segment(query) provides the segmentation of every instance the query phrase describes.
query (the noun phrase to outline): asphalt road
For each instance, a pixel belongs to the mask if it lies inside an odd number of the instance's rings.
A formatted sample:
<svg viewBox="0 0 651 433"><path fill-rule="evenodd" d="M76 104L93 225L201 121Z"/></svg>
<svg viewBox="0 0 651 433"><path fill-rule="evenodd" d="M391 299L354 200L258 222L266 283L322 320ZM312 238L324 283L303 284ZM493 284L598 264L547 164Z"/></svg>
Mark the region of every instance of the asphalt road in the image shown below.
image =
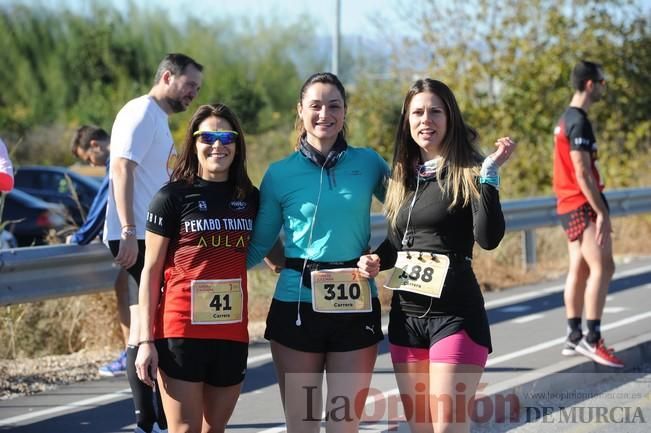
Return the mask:
<svg viewBox="0 0 651 433"><path fill-rule="evenodd" d="M646 395L647 400L623 402L626 407L639 403L648 410L649 377L641 373L622 373L605 368L596 368L593 363L578 357L567 359L559 355L565 330L561 280L511 289L501 293L489 293L486 297L494 348L482 380L483 393L494 403L523 383L540 383L540 387L528 392L529 399L522 397L519 420L510 422L500 421L496 409L487 422L474 425L473 431L508 431L540 424L539 432L545 426L543 412L537 416L534 407L554 406L557 394L543 394L552 389L578 390L587 389L608 380L617 380L617 384L604 388L604 393L623 387L638 386L635 390L624 388L631 396ZM132 432L134 428L130 393L125 378L116 378L76 384L33 396L0 401L0 430L21 433L105 433ZM631 341L651 338L651 310L648 305L651 294L651 263L646 259L619 266L611 287L603 319L602 331L608 345L618 350L631 346ZM252 432L275 433L284 432L283 414L270 354L266 344L251 345L248 371L243 391L227 431L246 433ZM365 412L372 420L363 424L360 432L408 431L397 415L390 423L389 414L395 405L397 389L385 338L376 364L372 385L377 391L375 399L367 402ZM646 429L634 430L640 426L624 424L629 430L606 429L602 431L651 431L651 414L646 417ZM568 426L579 430L548 430L553 431L585 431L592 423L579 423ZM570 373L564 368L581 365L581 373ZM638 357L632 361L638 365L627 365L627 371L642 364ZM590 400L584 397L573 404ZM591 397L599 399L599 391ZM530 413L527 420L527 406Z"/></svg>

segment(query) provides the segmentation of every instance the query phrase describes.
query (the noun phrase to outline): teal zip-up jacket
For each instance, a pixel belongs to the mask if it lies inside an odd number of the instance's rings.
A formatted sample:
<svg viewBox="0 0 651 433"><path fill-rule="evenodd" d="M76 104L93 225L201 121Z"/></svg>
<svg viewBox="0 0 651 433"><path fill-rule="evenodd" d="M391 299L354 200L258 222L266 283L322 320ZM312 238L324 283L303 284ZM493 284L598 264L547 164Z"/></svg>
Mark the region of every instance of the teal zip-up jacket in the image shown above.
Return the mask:
<svg viewBox="0 0 651 433"><path fill-rule="evenodd" d="M370 210L373 195L383 202L390 170L387 164L377 152L368 148L356 148L349 146L333 168L323 169L298 152L270 165L262 181L260 189L260 205L249 247L247 262L249 268L260 262L273 246L282 227L284 235L284 257L308 259L316 261L347 261L357 258L369 249L370 231ZM275 299L288 302L311 302L311 291L307 288L300 288L300 273L291 269L283 269L279 276L274 295ZM322 188L315 222L314 218L322 175ZM311 245L308 251L308 244L313 222L314 224ZM377 296L377 288L371 280L373 296Z"/></svg>

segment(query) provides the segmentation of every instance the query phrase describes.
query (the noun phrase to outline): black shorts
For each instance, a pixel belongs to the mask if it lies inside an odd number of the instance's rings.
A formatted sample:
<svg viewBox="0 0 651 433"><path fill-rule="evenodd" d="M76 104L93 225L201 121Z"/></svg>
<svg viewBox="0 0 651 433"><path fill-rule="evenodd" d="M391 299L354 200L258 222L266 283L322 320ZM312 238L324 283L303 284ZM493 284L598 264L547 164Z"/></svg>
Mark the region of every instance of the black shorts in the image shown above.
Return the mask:
<svg viewBox="0 0 651 433"><path fill-rule="evenodd" d="M428 349L439 341L461 331L465 330L472 340L492 351L492 345L490 339L490 331L486 313L482 311L465 317L450 314L432 315L422 318L408 315L396 308L391 308L388 332L389 340L391 344L407 347Z"/></svg>
<svg viewBox="0 0 651 433"><path fill-rule="evenodd" d="M438 341L444 338L459 332L464 329L463 325L464 319L457 316L432 316L421 318L409 316L392 310L390 314L390 319L388 331L388 335L390 343L401 346L417 348L429 348Z"/></svg>
<svg viewBox="0 0 651 433"><path fill-rule="evenodd" d="M141 274L144 267L145 245L145 240L138 240L138 254L137 259L134 265L126 270L135 280L136 284L129 283L129 306L136 305L138 304L138 289L140 282ZM113 256L116 257L119 251L119 240L109 240L109 248Z"/></svg>
<svg viewBox="0 0 651 433"><path fill-rule="evenodd" d="M159 358L159 367L168 377L189 382L202 382L217 387L223 387L235 385L242 382L246 374L248 351L248 343L226 340L183 338L157 339L155 343Z"/></svg>
<svg viewBox="0 0 651 433"><path fill-rule="evenodd" d="M312 308L312 303L300 302L301 326L296 326L297 314L297 302L285 302L273 299L266 322L265 339L272 340L298 351L318 353L352 351L375 345L384 338L381 328L381 307L378 298L372 298L373 311L366 313L317 313Z"/></svg>
<svg viewBox="0 0 651 433"><path fill-rule="evenodd" d="M558 217L570 243L579 239L590 222L595 222L597 217L596 213L589 203L586 203L570 212L563 214L559 214ZM608 203L604 195L600 194L606 206L609 209Z"/></svg>

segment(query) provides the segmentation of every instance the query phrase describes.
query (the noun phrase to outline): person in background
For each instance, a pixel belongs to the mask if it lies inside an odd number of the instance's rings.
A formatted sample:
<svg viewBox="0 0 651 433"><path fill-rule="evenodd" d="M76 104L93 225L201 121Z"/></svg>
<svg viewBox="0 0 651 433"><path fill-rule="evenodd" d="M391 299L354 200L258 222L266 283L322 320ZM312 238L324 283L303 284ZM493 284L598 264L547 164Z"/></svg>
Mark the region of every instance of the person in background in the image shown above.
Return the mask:
<svg viewBox="0 0 651 433"><path fill-rule="evenodd" d="M117 263L126 269L139 285L141 273L144 264L145 244L144 240L148 206L155 193L169 181L170 174L168 170L176 156L173 140L168 121L170 115L186 110L196 97L201 86L203 66L184 54L167 54L156 69L154 84L149 93L129 101L117 114L111 133L109 197L103 239L108 245ZM161 405L156 411L152 402L152 389L140 381L136 373L135 366L139 335L137 304L130 307L130 332L127 350L127 375L134 399L138 432L150 433L158 419L159 428L166 424ZM159 402L159 393L155 393Z"/></svg>
<svg viewBox="0 0 651 433"><path fill-rule="evenodd" d="M258 208L259 194L247 175L245 138L238 119L232 110L222 104L200 106L190 121L180 156L172 174L171 182L159 190L150 204L146 227L146 254L140 289L140 343L136 365L138 375L143 382L153 386L152 376L157 378L162 395L170 432L223 432L237 402L246 371L248 350L248 299L246 262L247 248Z"/></svg>
<svg viewBox="0 0 651 433"><path fill-rule="evenodd" d="M3 140L0 137L0 223L2 221L4 202L3 194L12 190L14 186L13 166L9 157L8 150ZM15 240L12 234L4 230L0 229L0 249L7 248L11 248L16 246Z"/></svg>
<svg viewBox="0 0 651 433"><path fill-rule="evenodd" d="M499 199L499 182L498 169L510 156L516 145L509 137L497 139L495 152L484 159L477 147L477 134L463 119L454 94L445 83L427 78L416 81L406 93L396 133L392 171L385 203L385 209L389 225L387 238L373 254L363 256L358 263L362 275L372 278L382 269L395 268L385 286L393 291L388 332L391 357L404 406L413 409L405 413L411 432L468 432L470 415L464 407L442 404L449 397L466 402L473 398L492 346L488 321L482 294L471 265L473 245L476 241L484 249L496 249L504 234L505 223ZM428 396L427 414L415 409L412 403L423 395Z"/></svg>
<svg viewBox="0 0 651 433"><path fill-rule="evenodd" d="M574 93L568 107L562 115L554 132L553 188L557 198L557 213L568 240L569 268L564 290L564 299L567 322L567 336L561 354L568 356L579 353L605 366L621 368L625 365L605 344L601 334L600 326L609 285L615 270L612 247L612 229L607 201L603 193L604 185L597 167L598 149L595 135L587 115L589 109L596 102L602 99L606 91L606 81L602 66L594 62L580 61L574 67L571 77ZM581 323L584 306L586 318L587 332L584 336Z"/></svg>
<svg viewBox="0 0 651 433"><path fill-rule="evenodd" d="M345 137L346 92L338 77L330 73L316 73L306 80L299 93L296 124L298 140L295 152L288 157L272 164L265 174L260 188L261 202L250 246L247 266L256 265L269 251L282 227L284 231L285 267L281 270L268 316L265 337L269 340L284 408L288 433L319 432L323 407L321 396L324 370L327 383L326 412L332 411L339 397L357 402L350 419L338 421L332 416L326 418L326 432L357 432L364 403L378 351L378 342L383 339L380 321L380 305L374 283L358 277L355 267L359 257L367 250L370 238L370 208L373 195L383 201L389 171L386 163L374 150L349 146ZM335 300L334 287L323 281L335 277L344 291ZM311 392L306 403L305 388Z"/></svg>
<svg viewBox="0 0 651 433"><path fill-rule="evenodd" d="M73 155L80 160L92 166L105 166L107 172L90 207L87 218L83 225L66 239L66 243L71 244L86 245L101 235L104 224L108 197L109 179L108 175L110 148L110 137L104 129L90 125L82 125L75 131L71 143L71 150ZM129 329L129 306L137 304L137 285L132 285L130 291L129 276L125 268L119 267L114 286L116 296L118 317L123 338L125 348L116 359L100 367L98 371L101 376L110 377L124 375L126 371L126 348L128 343Z"/></svg>
<svg viewBox="0 0 651 433"><path fill-rule="evenodd" d="M8 192L12 190L14 185L13 167L11 161L9 157L8 150L4 142L0 137L0 192Z"/></svg>

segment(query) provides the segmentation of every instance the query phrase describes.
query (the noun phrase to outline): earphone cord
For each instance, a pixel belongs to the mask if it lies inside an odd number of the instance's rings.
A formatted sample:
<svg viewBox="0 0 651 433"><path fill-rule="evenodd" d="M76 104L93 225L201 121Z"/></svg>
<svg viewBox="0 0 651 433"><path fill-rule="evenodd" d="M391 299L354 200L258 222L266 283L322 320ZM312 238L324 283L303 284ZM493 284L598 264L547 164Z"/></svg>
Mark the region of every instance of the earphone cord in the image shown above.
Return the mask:
<svg viewBox="0 0 651 433"><path fill-rule="evenodd" d="M421 176L417 175L417 182L416 189L414 193L414 196L410 205L405 233L404 232L402 243L403 249L407 244L407 233L409 229L410 220L414 205L417 198L420 177ZM427 311L416 318L420 319L424 318L430 311L434 299L430 297L430 302Z"/></svg>
<svg viewBox="0 0 651 433"><path fill-rule="evenodd" d="M297 313L296 326L301 326L300 306L302 290L303 284L302 286L303 277L305 272L309 254L309 250L311 246L312 242L313 232L315 226L317 214L319 206L323 183L323 174L325 166L329 158L329 154L321 169L320 175L319 190L315 207L314 214L312 221L308 238L308 243L306 249L306 257L305 257L299 281L299 296L297 306Z"/></svg>
<svg viewBox="0 0 651 433"><path fill-rule="evenodd" d="M407 236L409 229L410 222L411 216L417 197L419 186L420 176L417 176L417 183L415 192L409 208L407 222L405 230L401 244L403 248L407 246Z"/></svg>
<svg viewBox="0 0 651 433"><path fill-rule="evenodd" d="M421 319L423 318L429 313L432 306L433 300L433 299L434 298L430 297L430 302L427 311L420 316L416 317L419 319Z"/></svg>

